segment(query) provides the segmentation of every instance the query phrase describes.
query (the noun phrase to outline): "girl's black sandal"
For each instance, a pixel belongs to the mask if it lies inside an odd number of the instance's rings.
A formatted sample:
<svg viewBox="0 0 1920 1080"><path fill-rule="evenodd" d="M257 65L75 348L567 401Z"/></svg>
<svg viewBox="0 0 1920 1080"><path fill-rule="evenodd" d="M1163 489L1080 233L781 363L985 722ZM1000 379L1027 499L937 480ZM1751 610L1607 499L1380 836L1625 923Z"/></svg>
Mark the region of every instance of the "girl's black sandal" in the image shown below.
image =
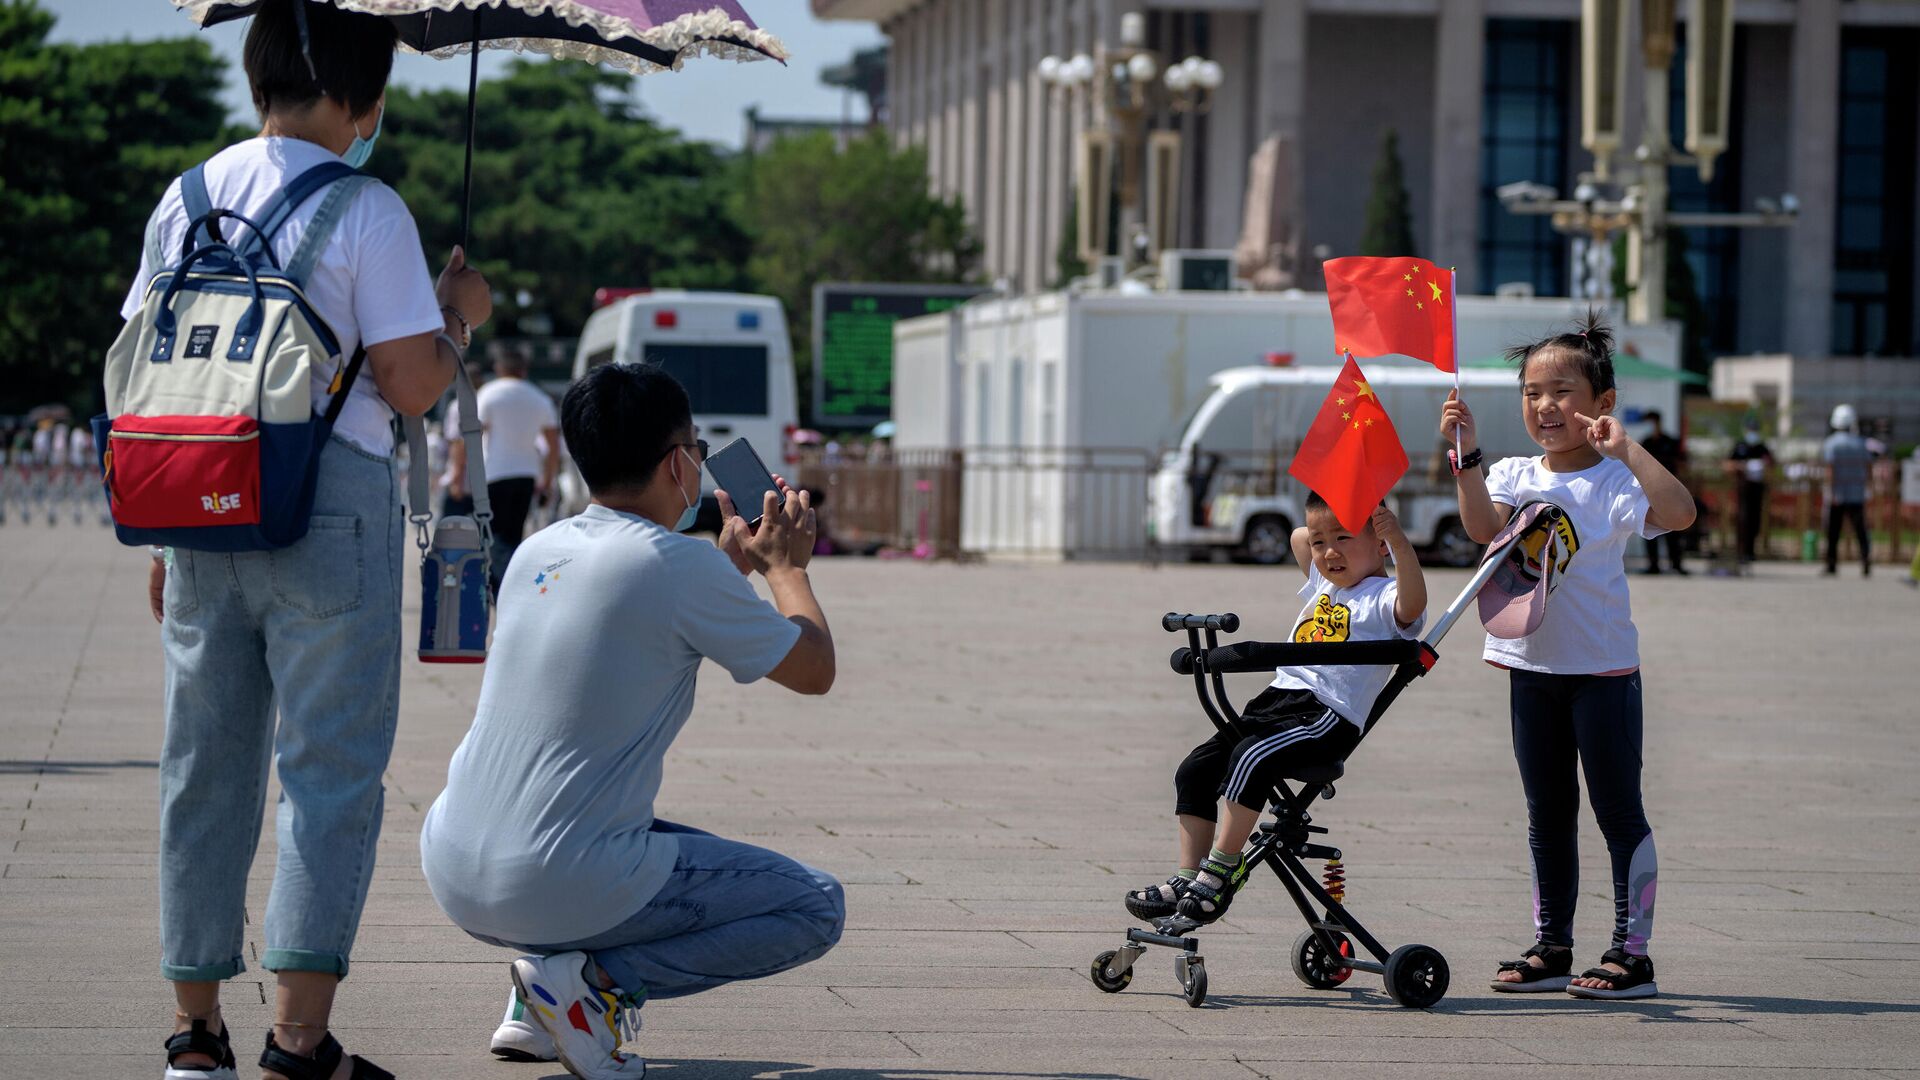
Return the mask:
<svg viewBox="0 0 1920 1080"><path fill-rule="evenodd" d="M211 1032L206 1019L193 1019L190 1030L176 1033L165 1041L168 1067L165 1074L171 1080L220 1080L235 1076L236 1063L225 1026L217 1036ZM177 1059L190 1054L203 1055L217 1063L212 1067L178 1066Z"/></svg>
<svg viewBox="0 0 1920 1080"><path fill-rule="evenodd" d="M1535 993L1567 990L1571 982L1571 949L1566 947L1551 947L1536 943L1519 960L1500 962L1498 972L1519 972L1520 981L1492 980L1490 986L1494 991L1508 993ZM1537 966L1528 961L1536 956L1543 962Z"/></svg>
<svg viewBox="0 0 1920 1080"><path fill-rule="evenodd" d="M1595 988L1569 984L1567 992L1578 997L1600 1000L1620 1000L1649 998L1658 995L1657 985L1654 980L1654 968L1649 957L1628 954L1615 947L1602 957L1602 964L1611 963L1626 969L1625 973L1616 972L1603 967L1595 967L1585 972L1580 978L1594 980L1603 980L1610 984L1607 988Z"/></svg>

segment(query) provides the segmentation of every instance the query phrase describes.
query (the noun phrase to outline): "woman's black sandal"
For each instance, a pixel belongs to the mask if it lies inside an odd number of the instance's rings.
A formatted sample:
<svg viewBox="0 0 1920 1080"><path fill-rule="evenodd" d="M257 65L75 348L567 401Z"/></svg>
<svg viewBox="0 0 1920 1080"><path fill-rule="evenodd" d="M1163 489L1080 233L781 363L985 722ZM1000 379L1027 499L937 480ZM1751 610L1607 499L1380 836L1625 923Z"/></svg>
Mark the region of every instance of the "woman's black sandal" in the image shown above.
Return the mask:
<svg viewBox="0 0 1920 1080"><path fill-rule="evenodd" d="M310 1057L298 1056L278 1047L270 1031L259 1064L260 1068L280 1074L290 1080L331 1080L344 1054L342 1047L330 1033L325 1035ZM351 1058L350 1080L395 1080L394 1075L356 1055Z"/></svg>
<svg viewBox="0 0 1920 1080"><path fill-rule="evenodd" d="M1189 883L1186 896L1178 903L1178 914L1202 925L1214 922L1225 914L1234 896L1246 879L1247 864L1244 859L1232 865L1223 864L1210 858L1202 862L1199 871L1202 875L1210 875L1221 880L1223 885L1216 888L1199 879Z"/></svg>
<svg viewBox="0 0 1920 1080"><path fill-rule="evenodd" d="M1490 985L1494 991L1512 993L1535 993L1568 990L1571 980L1572 949L1567 947L1551 947L1536 943L1524 953L1520 960L1500 962L1498 972L1518 972L1522 978L1518 981L1493 980ZM1542 961L1541 965L1534 965L1528 961L1535 956Z"/></svg>
<svg viewBox="0 0 1920 1080"><path fill-rule="evenodd" d="M193 1019L190 1030L176 1033L165 1041L168 1067L165 1074L166 1080L220 1080L235 1076L236 1063L224 1025L218 1037L211 1033L206 1019ZM192 1054L202 1055L217 1063L212 1066L192 1066L182 1067L176 1064L178 1058Z"/></svg>
<svg viewBox="0 0 1920 1080"><path fill-rule="evenodd" d="M1626 973L1616 972L1603 967L1595 967L1585 972L1580 978L1606 981L1611 985L1605 989L1571 985L1567 986L1567 992L1578 997L1603 1000L1638 999L1656 996L1658 992L1654 977L1654 969L1650 958L1628 954L1615 947L1602 957L1602 964L1613 963L1626 969Z"/></svg>
<svg viewBox="0 0 1920 1080"><path fill-rule="evenodd" d="M1132 891L1126 894L1125 901L1126 910L1134 917L1149 922L1175 914L1180 900L1185 896L1192 880L1176 875L1171 877L1162 885L1156 885ZM1167 899L1165 894L1170 891L1172 899Z"/></svg>

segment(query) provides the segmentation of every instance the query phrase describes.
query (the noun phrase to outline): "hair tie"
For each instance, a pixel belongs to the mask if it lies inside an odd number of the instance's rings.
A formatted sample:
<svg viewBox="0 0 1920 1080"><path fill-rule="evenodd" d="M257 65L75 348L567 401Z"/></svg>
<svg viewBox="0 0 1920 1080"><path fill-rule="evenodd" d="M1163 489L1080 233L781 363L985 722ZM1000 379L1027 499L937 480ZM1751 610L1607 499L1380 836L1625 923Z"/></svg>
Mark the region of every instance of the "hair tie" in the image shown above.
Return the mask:
<svg viewBox="0 0 1920 1080"><path fill-rule="evenodd" d="M1579 336L1585 339L1588 337L1588 331L1583 330L1578 332Z"/></svg>

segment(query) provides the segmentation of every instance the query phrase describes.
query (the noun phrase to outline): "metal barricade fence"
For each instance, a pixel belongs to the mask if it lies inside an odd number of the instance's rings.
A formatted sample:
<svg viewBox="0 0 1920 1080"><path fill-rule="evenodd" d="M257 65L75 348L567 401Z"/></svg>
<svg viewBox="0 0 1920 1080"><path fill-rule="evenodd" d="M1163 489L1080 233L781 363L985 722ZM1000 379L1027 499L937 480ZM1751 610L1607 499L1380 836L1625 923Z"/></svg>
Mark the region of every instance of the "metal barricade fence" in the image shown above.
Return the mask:
<svg viewBox="0 0 1920 1080"><path fill-rule="evenodd" d="M1158 455L1134 448L973 447L962 450L869 451L829 455L817 447L807 447L794 471L801 485L824 493L823 530L842 548L910 554L923 558L957 558L996 555L1151 559L1149 488Z"/></svg>
<svg viewBox="0 0 1920 1080"><path fill-rule="evenodd" d="M1824 560L1827 541L1827 519L1824 480L1820 463L1789 463L1786 470L1769 478L1756 548L1759 559ZM1874 462L1865 509L1874 562L1906 564L1914 557L1916 542L1920 542L1920 505L1902 503L1897 461L1883 460ZM1695 527L1702 550L1730 558L1737 547L1739 522L1739 480L1728 475L1704 474L1706 467L1697 463L1688 478L1689 486L1703 509ZM1857 565L1860 556L1850 525L1842 528L1839 563Z"/></svg>

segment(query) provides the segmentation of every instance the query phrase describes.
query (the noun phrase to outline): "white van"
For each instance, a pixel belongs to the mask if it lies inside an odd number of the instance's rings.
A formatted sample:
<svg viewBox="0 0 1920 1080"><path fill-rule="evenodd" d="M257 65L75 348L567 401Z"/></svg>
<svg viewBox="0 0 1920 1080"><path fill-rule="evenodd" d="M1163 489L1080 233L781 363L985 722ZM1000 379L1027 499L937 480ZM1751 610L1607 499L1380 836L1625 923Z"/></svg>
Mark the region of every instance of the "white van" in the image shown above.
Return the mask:
<svg viewBox="0 0 1920 1080"><path fill-rule="evenodd" d="M1203 557L1222 549L1238 560L1271 564L1289 559L1291 531L1303 521L1304 488L1285 471L1342 368L1336 364L1298 367L1248 367L1225 370L1210 378L1212 388L1183 429L1177 449L1166 453L1152 482L1153 529L1157 543ZM1410 460L1409 470L1388 499L1410 540L1440 563L1470 565L1481 553L1459 522L1455 490L1438 433L1438 418L1455 376L1424 364L1416 366L1381 360L1368 362L1366 377L1393 421ZM1468 369L1460 372L1461 393L1472 408L1486 460L1537 452L1521 418L1515 374L1505 369Z"/></svg>
<svg viewBox="0 0 1920 1080"><path fill-rule="evenodd" d="M572 374L576 381L593 368L610 362L655 364L674 376L687 390L700 436L716 448L735 438L746 437L765 463L775 470L792 454L792 438L798 426L798 396L788 328L779 300L765 295L664 290L603 290L599 298L605 301L588 319L580 338ZM584 487L569 461L561 483L564 513L577 513L588 502ZM703 498L696 530L716 531L720 522L711 479L703 475Z"/></svg>

